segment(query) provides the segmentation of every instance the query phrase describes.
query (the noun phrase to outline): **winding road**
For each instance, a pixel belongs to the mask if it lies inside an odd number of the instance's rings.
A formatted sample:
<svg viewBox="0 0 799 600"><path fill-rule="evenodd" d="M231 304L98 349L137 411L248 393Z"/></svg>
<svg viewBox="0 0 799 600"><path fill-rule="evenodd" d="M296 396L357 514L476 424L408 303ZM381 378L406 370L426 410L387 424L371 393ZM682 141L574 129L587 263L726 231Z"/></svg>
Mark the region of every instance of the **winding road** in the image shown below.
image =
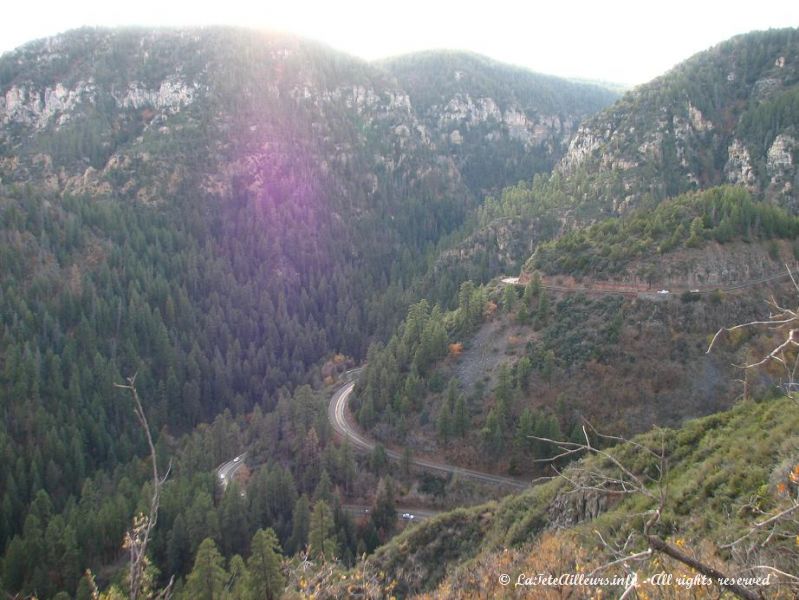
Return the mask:
<svg viewBox="0 0 799 600"><path fill-rule="evenodd" d="M378 444L364 435L352 421L348 408L348 402L355 385L353 380L339 388L331 398L328 410L328 416L335 432L343 438L348 439L355 449L365 452L370 452ZM426 470L451 475L455 475L480 482L504 486L518 490L528 488L531 483L521 480L473 470L425 459L411 458L411 464ZM398 461L402 459L402 453L386 448L386 454L390 459Z"/></svg>
<svg viewBox="0 0 799 600"><path fill-rule="evenodd" d="M336 390L331 398L328 409L328 416L334 431L344 439L348 439L354 448L362 452L370 452L376 447L377 443L361 433L356 425L352 422L348 407L348 401L354 389L355 382L363 367L345 372L344 377L347 382ZM411 460L412 464L423 469L447 475L456 475L479 482L503 486L516 490L522 490L529 487L529 482L459 467L429 460L416 458ZM216 472L219 483L224 490L237 471L245 462L246 452L217 467ZM398 520L416 522L428 519L440 513L438 510L397 505ZM344 510L355 516L366 516L370 510L369 506L358 504L343 504ZM400 461L402 457L401 453L391 449L386 449L386 455L393 460Z"/></svg>
<svg viewBox="0 0 799 600"><path fill-rule="evenodd" d="M231 460L221 465L217 468L217 474L222 488L225 489L237 470L244 464L245 452Z"/></svg>

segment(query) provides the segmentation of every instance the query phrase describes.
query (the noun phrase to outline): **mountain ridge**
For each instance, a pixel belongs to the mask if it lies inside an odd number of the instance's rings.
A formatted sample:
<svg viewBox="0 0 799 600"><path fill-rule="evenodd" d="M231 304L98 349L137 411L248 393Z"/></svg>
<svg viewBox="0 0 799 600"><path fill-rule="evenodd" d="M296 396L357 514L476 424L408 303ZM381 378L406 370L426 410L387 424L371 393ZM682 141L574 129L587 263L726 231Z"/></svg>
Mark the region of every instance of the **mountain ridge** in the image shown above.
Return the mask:
<svg viewBox="0 0 799 600"><path fill-rule="evenodd" d="M0 330L0 401L7 417L0 428L0 495L0 549L4 551L2 589L53 598L60 590L74 595L86 566L103 573L120 558L122 536L140 499L149 493L140 457L147 455L147 443L113 385L133 373L160 452L174 452L181 464L167 488L152 551L155 561L181 577L188 575L194 553L210 534L228 555L245 553L255 528L271 523L285 548L291 540L295 499L336 483L365 500L379 482L379 470L356 469L352 456L341 459L311 388L330 377L330 367L364 357L369 340L386 338L414 297L417 282L440 245L458 229L479 201L450 155L438 148L403 88L384 70L310 42L228 27L201 30L85 29L35 42L0 57ZM246 439L257 446L264 462L244 500L235 491L219 498L210 471ZM380 542L377 529L359 533L339 511L336 518L349 557ZM277 512L264 507L277 479L288 503ZM45 532L66 550L49 554L39 542Z"/></svg>
<svg viewBox="0 0 799 600"><path fill-rule="evenodd" d="M569 150L558 166L558 172L568 176L587 170L608 195L607 210L621 213L629 205L637 205L647 193L659 198L698 188L727 183L740 184L796 211L795 190L790 182L795 177L793 112L781 120L760 125L760 113L767 112L771 120L775 115L774 102L793 102L799 75L796 28L744 34L723 42L684 61L665 74L626 93L619 102L586 122L571 141ZM758 135L768 139L765 150L752 148Z"/></svg>
<svg viewBox="0 0 799 600"><path fill-rule="evenodd" d="M756 33L723 43L595 114L614 94L461 53L426 53L372 64L296 38L231 28L80 30L33 43L0 57L0 365L0 397L7 417L0 428L0 539L3 590L48 597L87 589L86 566L119 581L120 541L134 511L148 497L146 441L112 386L135 372L156 439L159 461L174 452L178 461L153 538L154 565L196 584L191 558L218 543L238 574L256 528L270 526L295 567L306 541L339 551L344 564L388 541L395 528L394 495L440 503L473 501L479 490L433 477L414 482L412 471L392 470L380 445L356 460L347 444L334 445L319 388L366 356L369 362L353 411L379 434L398 432L423 450L430 435L468 445L460 457L529 475L531 459L553 455L529 436L579 438L581 413L606 417L619 434L727 407L736 392L731 367L770 347L773 337L734 335L701 363L710 330L760 316L755 292L617 298L572 292L569 277L626 282L722 283L796 259L795 139L799 46L797 29ZM621 523L642 506L591 495L572 500L554 484L498 504L458 510L411 529L367 563L382 591L434 592L448 569L480 556L497 565L496 544L536 544L540 532L608 517ZM678 516L712 498L717 515L732 514L749 497L768 509L780 504L775 483L795 457L793 437L757 448L758 470L748 473L734 439L707 456L693 441L712 446L732 418L740 435L751 440L762 423L771 437L791 429L768 405L778 374L748 377L745 392L761 400L666 434L670 450L697 463L688 480L679 480ZM243 454L264 463L219 497L213 467ZM490 353L496 371L471 369L467 391L445 377L468 369L479 352ZM358 526L341 509L344 493L375 505ZM478 287L506 267L517 271L532 253L520 287L510 281ZM534 265L565 281L535 287ZM659 533L680 531L672 514ZM290 585L301 594L308 582L300 574ZM792 291L773 285L780 302ZM624 454L648 473L651 465Z"/></svg>

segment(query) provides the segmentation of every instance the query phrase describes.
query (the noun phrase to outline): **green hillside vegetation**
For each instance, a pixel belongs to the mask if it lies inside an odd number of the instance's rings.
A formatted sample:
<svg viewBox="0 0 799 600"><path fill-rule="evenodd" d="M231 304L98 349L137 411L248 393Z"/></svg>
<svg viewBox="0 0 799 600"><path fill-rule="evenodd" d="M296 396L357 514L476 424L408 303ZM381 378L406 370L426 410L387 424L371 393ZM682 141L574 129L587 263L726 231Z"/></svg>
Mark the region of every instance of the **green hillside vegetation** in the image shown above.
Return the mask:
<svg viewBox="0 0 799 600"><path fill-rule="evenodd" d="M729 407L738 395L736 368L731 367L763 352L769 338L740 334L733 345L706 356L708 337L729 323L762 318L764 309L762 289L658 301L611 294L597 296L547 290L535 276L524 286L463 284L458 308L443 313L425 302L415 306L386 346L370 348L368 365L359 382L351 405L359 423L384 443L410 447L412 452L433 452L452 463L512 475L535 474L552 448L531 440L528 436L579 438L582 419L603 423L606 431L621 434L639 433L655 425L677 425L689 416L701 416ZM769 395L777 374L759 373L747 377L748 393L761 397ZM788 281L769 284L770 293L782 302L790 301L792 289ZM777 259L773 270L783 268Z"/></svg>
<svg viewBox="0 0 799 600"><path fill-rule="evenodd" d="M768 172L765 159L769 149L778 135L783 132L793 136L797 135L797 125L799 121L799 83L772 95L766 100L753 106L742 115L739 126L740 135L748 141L753 149L753 155L760 158L753 165L757 173L762 176L766 176Z"/></svg>
<svg viewBox="0 0 799 600"><path fill-rule="evenodd" d="M188 435L174 436L162 428L156 444L162 470L171 462L171 473L162 491L158 521L150 546L150 558L163 572L178 578L178 598L196 598L191 589L203 545L211 555L211 544L219 554L212 562L226 572L225 582L236 579L236 556L252 557L257 547L254 539L260 529L270 528L279 546L281 556L292 557L305 551L316 535L309 513L322 501L331 519L324 526L326 546L342 565L354 565L355 557L374 550L381 540L373 520L356 520L342 506L342 495L367 496L381 481L365 459L356 456L348 445L334 444L326 413L328 393L315 393L307 386L300 386L292 396L281 394L272 412L264 412L258 405L251 413L234 417L226 409L209 424L201 424ZM120 559L122 537L134 512L145 511L151 488L147 460L133 458L117 464L112 470L101 465L80 481L80 490L67 496L59 490L38 489L26 508L23 528L11 537L5 549L0 588L50 598L61 590L84 595L89 580L82 576L88 566L97 574L97 584L104 590L110 583L125 590L124 572L105 566ZM246 449L248 469L222 490L213 469ZM13 471L6 480L12 485L3 504L21 510L12 500L23 496ZM122 411L127 409L126 397L113 396ZM393 531L386 529L379 533L387 537ZM156 586L166 582L156 578Z"/></svg>
<svg viewBox="0 0 799 600"><path fill-rule="evenodd" d="M467 281L460 288L458 310L443 313L438 305L431 307L425 299L410 307L407 317L384 347L378 344L371 346L367 355L367 367L356 388L356 396L353 406L359 422L369 428L379 421L398 427L404 432L406 418L420 409L424 390L429 387L441 392L447 383L430 370L437 361L445 357L449 351L448 344L454 331L469 332L481 321L485 302L484 290Z"/></svg>
<svg viewBox="0 0 799 600"><path fill-rule="evenodd" d="M737 394L733 367L772 347L773 337L735 333L713 356L702 358L708 335L723 326L760 317L761 298L749 293L654 301L551 293L535 278L523 286L481 285L500 273L537 269L545 273L610 278L640 258L745 244L771 254L757 268L799 255L796 192L797 30L770 31L736 38L705 52L583 122L615 97L605 89L544 77L465 53L427 53L370 64L290 36L225 28L162 31L84 29L29 44L0 57L0 407L0 595L94 599L91 569L106 600L123 598L126 585L124 533L152 495L147 441L117 383L135 373L163 473L172 461L149 551L154 586L176 577L175 597L268 598L288 594L346 597L352 584L374 595L426 593L457 596L459 572L495 582L502 547L592 565L606 559L589 528L615 543L640 526L645 499L570 495L560 479L506 500L397 526L396 498L425 501L458 488L457 478L413 477L408 451L400 469L390 468L382 445L367 458L334 441L325 408L338 373L367 360L350 407L363 427L386 444L412 439L427 450L513 475L548 473L539 460L557 452L533 436L579 440L586 415L614 433L628 433L725 408ZM656 469L637 449L664 445L669 461L667 506L656 531L734 572L747 566L723 545L760 515L776 512L796 490L796 405L773 397L666 432L653 431L614 451L637 474ZM781 530L761 554L769 563L797 573L795 531ZM462 359L484 339L496 341L488 366L464 379ZM747 397L768 398L779 373L745 376ZM246 451L247 459L233 482L220 481L214 469ZM344 502L371 507L355 520ZM774 283L777 300L793 297ZM560 525L574 529L540 537Z"/></svg>
<svg viewBox="0 0 799 600"><path fill-rule="evenodd" d="M238 417L255 410L272 414L301 383L321 381L320 366L334 351L362 357L370 336L391 330L398 309L410 301L405 287L421 271L439 238L462 219L469 199L436 193L437 184L409 183L396 173L382 176L381 190L366 203L353 192L361 187L341 172L326 176L305 149L314 145L310 111L298 106L288 93L303 67L331 85L369 68L288 40L299 53L295 69L288 69L283 104L269 105L271 53L285 45L225 30L208 30L201 35L164 32L85 30L56 39L55 61L38 61L47 45L35 43L0 59L3 85L68 86L93 77L101 101L81 104L62 127L50 122L41 132L22 123L3 127L0 252L3 267L0 399L6 414L0 431L0 551L15 557L4 562L3 589L52 597L59 589L72 593L87 565L97 570L116 561L147 473L137 461L147 448L132 413L112 384L135 372L158 443L186 433L227 410ZM156 87L181 64L186 79L212 77L216 97L199 99L184 111L157 115L166 131L149 125L157 118L136 107L119 107L110 96L130 81ZM241 441L226 436L181 480L187 499L201 494L206 512L221 510L210 471L242 450ZM207 177L218 177L224 162L254 144L247 120L259 106L264 111L257 122L276 143L260 153L260 169L224 178L219 195L206 189ZM201 539L180 537L179 558L166 560L167 537L183 519L164 513L156 535L157 565L179 576L185 574ZM298 468L300 494L313 494L322 474L289 461L306 436L307 422L300 431L282 430L290 449L271 454ZM329 113L326 127L344 139L363 125L344 110ZM52 520L52 536L65 536L70 562L46 554L39 541ZM54 190L48 177L87 171L88 189ZM285 549L287 545L292 500L279 517L269 517ZM266 518L259 512L238 536L247 541ZM221 534L210 533L228 557L233 547ZM29 519L36 499L49 508ZM357 543L352 537L348 556L355 556ZM263 435L273 439L278 425Z"/></svg>
<svg viewBox="0 0 799 600"><path fill-rule="evenodd" d="M744 189L733 187L721 187L699 192L685 194L663 202L653 209L641 209L621 217L608 219L594 225L569 232L555 240L538 245L527 265L527 269L538 269L547 274L564 273L602 278L620 271L636 258L656 254L665 254L678 248L700 248L709 241L724 243L736 240L754 241L778 238L795 239L799 233L799 219L772 204L757 201Z"/></svg>
<svg viewBox="0 0 799 600"><path fill-rule="evenodd" d="M642 550L640 532L652 502L641 495L624 496L587 492L569 494L570 485L558 478L501 502L445 514L404 532L366 561L370 571L395 584L404 593L432 592L433 596L468 597L481 593L497 597L504 593L497 583L497 572L510 572L514 581L519 572L568 572L568 565L585 573L614 559L600 543L596 531L610 544L621 542L631 533L639 532L628 552ZM728 574L743 574L749 564L723 546L742 535L762 516L773 515L790 504L784 490L791 485L789 474L798 461L796 429L799 417L795 400L783 397L758 403L744 402L729 411L687 423L679 430L655 430L609 451L637 475L655 475L655 458L641 449L646 447L657 453L662 446L668 459L668 470L661 484L666 491L665 510L654 533L695 553L702 560L715 563ZM799 556L790 528L768 540L759 559L788 573L797 573ZM605 460L593 456L565 471L567 477L580 482L578 471L597 469L612 477L618 472ZM678 573L681 565L654 557L642 564L632 563L642 578L665 567ZM542 538L548 540L547 553L542 553ZM584 504L598 507L588 514ZM517 561L508 560L508 547ZM763 542L767 533L751 541ZM774 589L769 589L770 597L779 597ZM553 529L557 521L561 530Z"/></svg>
<svg viewBox="0 0 799 600"><path fill-rule="evenodd" d="M423 280L422 289L430 300L448 308L456 308L460 282L471 281L477 284L485 284L498 275L519 272L533 250L539 243L553 239L561 233L568 215L570 199L559 175L538 174L530 180L521 181L505 188L498 195L489 195L480 206L471 212L464 225L448 239L448 244L438 256Z"/></svg>
<svg viewBox="0 0 799 600"><path fill-rule="evenodd" d="M701 248L712 241L723 244L737 240L754 241L796 238L797 218L786 209L764 201L739 186L720 186L697 192L689 192L664 201L631 211L622 217L609 217L584 223L574 208L570 189L575 183L576 176L565 177L556 173L550 177L538 175L532 181L505 188L499 196L489 197L468 221L457 245L468 253L468 258L448 259L446 253L432 273L441 277L438 287L451 283L446 274L458 274L483 283L502 273L538 269L547 274L563 274L604 278L620 272L635 259L655 255L664 255L681 248ZM442 291L438 298L455 298L451 290L448 297ZM503 237L498 234L502 228L508 232ZM499 248L499 237L503 239L503 249Z"/></svg>

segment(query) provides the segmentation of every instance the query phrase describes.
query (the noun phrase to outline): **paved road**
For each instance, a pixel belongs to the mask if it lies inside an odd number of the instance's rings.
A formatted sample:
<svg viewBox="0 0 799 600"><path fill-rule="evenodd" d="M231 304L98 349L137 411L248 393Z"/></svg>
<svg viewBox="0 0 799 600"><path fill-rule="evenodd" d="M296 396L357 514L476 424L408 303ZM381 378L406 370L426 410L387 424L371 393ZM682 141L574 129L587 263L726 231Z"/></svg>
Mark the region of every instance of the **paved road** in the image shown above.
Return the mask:
<svg viewBox="0 0 799 600"><path fill-rule="evenodd" d="M225 489L238 469L244 464L246 452L219 466L216 471L218 479L223 489Z"/></svg>
<svg viewBox="0 0 799 600"><path fill-rule="evenodd" d="M415 522L427 520L441 513L442 511L403 506L400 505L396 507L398 520L403 520ZM344 504L343 509L351 515L356 517L368 515L371 507L366 505L350 504ZM412 515L413 519L407 518L402 518L404 514Z"/></svg>
<svg viewBox="0 0 799 600"><path fill-rule="evenodd" d="M650 286L643 284L620 284L612 286L603 286L601 282L596 282L589 286L559 285L542 281L541 287L548 290L566 293L576 293L610 295L624 295L635 296L641 294L657 296L657 286ZM685 291L694 290L698 294L710 294L717 291L732 292L741 289L759 286L769 282L784 279L788 279L791 275L786 271L777 274L749 280L730 285L681 286L677 285L670 288L670 296L675 296ZM504 285L519 285L519 277L505 277L500 280Z"/></svg>
<svg viewBox="0 0 799 600"><path fill-rule="evenodd" d="M328 409L329 419L336 433L350 441L355 449L365 452L371 452L375 447L377 443L361 433L357 427L350 421L347 404L355 385L355 381L344 385L333 394ZM446 474L450 474L486 483L505 486L515 489L525 489L530 486L529 482L459 467L424 459L413 458L411 463L426 470ZM386 453L389 458L399 461L402 457L401 453L387 448Z"/></svg>

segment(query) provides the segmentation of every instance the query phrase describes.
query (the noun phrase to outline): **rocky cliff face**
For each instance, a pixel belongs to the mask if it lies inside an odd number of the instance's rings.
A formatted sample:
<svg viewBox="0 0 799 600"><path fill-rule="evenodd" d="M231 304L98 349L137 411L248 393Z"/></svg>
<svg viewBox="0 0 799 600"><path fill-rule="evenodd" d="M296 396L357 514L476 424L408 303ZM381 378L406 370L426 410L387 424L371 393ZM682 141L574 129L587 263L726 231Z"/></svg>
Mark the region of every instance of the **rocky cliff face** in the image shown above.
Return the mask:
<svg viewBox="0 0 799 600"><path fill-rule="evenodd" d="M483 73L496 67L490 90L482 86L469 70L448 72L458 88L430 103L426 85L441 75L431 64L416 72L425 75L421 81L407 79L397 65L375 67L290 37L224 29L147 31L86 29L29 44L3 57L0 65L0 177L6 183L40 180L53 189L93 193L119 192L153 202L173 190L202 162L203 190L213 193L230 190L233 178L248 178L248 187L263 185L262 164L274 162L275 154L312 156L324 175L339 181L330 185L349 198L346 203L366 206L370 196L387 196L387 184L420 190L417 195L430 195L430 185L438 192L476 197L490 189L551 166L559 157L576 122L614 97L608 91L530 74L472 57ZM547 101L530 101L534 92ZM473 194L464 194L464 180Z"/></svg>
<svg viewBox="0 0 799 600"><path fill-rule="evenodd" d="M0 181L7 184L33 182L56 192L121 195L147 202L163 202L185 184L198 185L203 193L230 195L237 188L260 190L276 168L315 170L314 180L325 181L333 206L369 206L376 195L385 199L395 194L397 186L433 197L445 194L467 197L458 172L447 155L438 154L427 130L414 113L408 94L375 68L288 37L222 29L150 32L133 30L81 30L30 44L3 57L0 67Z"/></svg>
<svg viewBox="0 0 799 600"><path fill-rule="evenodd" d="M493 62L483 57L459 52L427 52L385 61L382 65L409 93L419 115L441 151L452 156L471 189L481 195L530 177L538 172L549 171L566 149L567 141L581 120L613 100L616 94L594 86L573 83L527 72Z"/></svg>
<svg viewBox="0 0 799 600"><path fill-rule="evenodd" d="M628 93L613 106L585 122L578 130L558 167L559 172L568 176L589 177L600 189L610 210L617 213L639 204L646 195L663 198L688 190L726 183L740 184L796 211L796 129L799 113L796 109L799 80L799 33L795 30L783 30L740 36L697 55L663 76Z"/></svg>
<svg viewBox="0 0 799 600"><path fill-rule="evenodd" d="M0 100L0 122L4 125L21 125L41 130L51 125L58 127L65 125L76 112L84 105L96 106L101 98L101 93L92 77L91 78L85 81L80 81L71 89L66 88L63 83L58 82L52 87L37 88L35 82L30 82L28 87L24 84L11 86ZM157 89L152 89L138 81L131 82L125 90L120 92L111 89L110 94L116 109L139 109L148 108L173 113L192 103L199 86L196 82L188 83L176 77L161 82Z"/></svg>
<svg viewBox="0 0 799 600"><path fill-rule="evenodd" d="M528 150L547 142L568 137L574 124L572 119L562 120L559 115L529 115L516 105L510 106L504 112L493 98L473 98L468 94L458 93L443 106L433 105L427 112L433 118L441 141L462 144L464 137L460 130L469 130L483 126L492 126L497 129L486 134L485 138L488 143L503 138L520 141ZM556 148L549 148L553 153Z"/></svg>
<svg viewBox="0 0 799 600"><path fill-rule="evenodd" d="M568 489L560 491L548 506L547 513L548 529L561 529L568 528L583 522L593 520L608 510L609 507L618 502L620 495L612 495L608 493L587 489Z"/></svg>

